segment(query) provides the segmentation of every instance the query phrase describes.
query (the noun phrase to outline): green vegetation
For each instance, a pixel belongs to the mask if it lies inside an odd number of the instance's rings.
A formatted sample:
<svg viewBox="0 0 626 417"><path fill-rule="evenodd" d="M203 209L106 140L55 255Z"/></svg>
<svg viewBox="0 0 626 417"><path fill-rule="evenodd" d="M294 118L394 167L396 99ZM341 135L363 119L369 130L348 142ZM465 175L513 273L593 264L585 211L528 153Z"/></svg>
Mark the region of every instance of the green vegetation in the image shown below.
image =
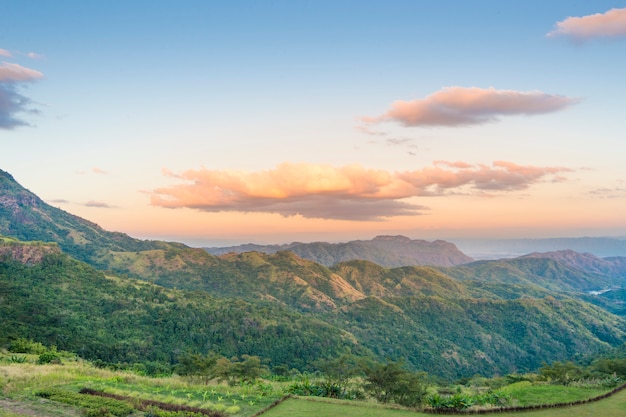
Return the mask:
<svg viewBox="0 0 626 417"><path fill-rule="evenodd" d="M614 314L622 311L623 291L616 289L593 297L581 291L619 286L626 280L625 260L601 261L586 269L578 260L559 262L559 255L473 263L452 268L412 267L387 268L365 261L348 261L328 268L285 251L269 255L252 252L216 257L181 244L142 241L101 229L97 225L51 207L13 181L11 176L0 170L0 232L11 237L0 237L0 345L8 352L0 356L0 382L6 415L62 415L59 407L68 407L76 415L136 415L169 417L212 413L240 416L257 414L288 394L348 401L362 412L403 413L380 405L414 409L469 410L574 402L595 397L614 388L626 379L626 319ZM33 413L38 400L53 405L43 413ZM93 361L93 367L78 357Z"/></svg>

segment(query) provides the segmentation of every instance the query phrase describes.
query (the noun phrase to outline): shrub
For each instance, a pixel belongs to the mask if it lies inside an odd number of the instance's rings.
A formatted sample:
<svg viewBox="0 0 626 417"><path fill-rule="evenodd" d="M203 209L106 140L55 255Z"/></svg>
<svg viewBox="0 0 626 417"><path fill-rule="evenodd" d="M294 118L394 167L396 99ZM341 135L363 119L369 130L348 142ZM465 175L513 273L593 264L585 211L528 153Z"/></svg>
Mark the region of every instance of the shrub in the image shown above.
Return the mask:
<svg viewBox="0 0 626 417"><path fill-rule="evenodd" d="M10 343L8 350L13 353L39 354L45 353L48 350L45 346L38 342L23 338L18 338Z"/></svg>
<svg viewBox="0 0 626 417"><path fill-rule="evenodd" d="M26 356L24 356L12 355L9 359L10 362L13 363L25 363L27 360Z"/></svg>
<svg viewBox="0 0 626 417"><path fill-rule="evenodd" d="M61 364L61 360L56 352L47 352L40 354L37 363L41 365L42 364Z"/></svg>

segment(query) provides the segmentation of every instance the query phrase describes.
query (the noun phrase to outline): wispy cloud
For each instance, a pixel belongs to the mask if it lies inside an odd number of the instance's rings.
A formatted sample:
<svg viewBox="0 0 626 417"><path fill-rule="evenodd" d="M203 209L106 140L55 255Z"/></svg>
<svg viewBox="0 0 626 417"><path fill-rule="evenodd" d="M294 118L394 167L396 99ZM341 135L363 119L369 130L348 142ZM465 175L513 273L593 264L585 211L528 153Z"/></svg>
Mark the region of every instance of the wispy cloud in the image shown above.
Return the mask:
<svg viewBox="0 0 626 417"><path fill-rule="evenodd" d="M110 205L104 202L98 201L94 201L92 200L85 203L84 206L88 207L101 208L115 208L115 206Z"/></svg>
<svg viewBox="0 0 626 417"><path fill-rule="evenodd" d="M371 117L364 117L360 119L367 125L390 121L399 123L405 126L425 127L436 126L456 127L481 124L498 121L501 116L518 115L534 115L554 112L562 110L571 105L578 103L581 100L558 95L552 95L537 91L524 92L509 90L498 90L494 88L462 87L453 86L444 88L424 98L411 101L395 101L387 112L379 116Z"/></svg>
<svg viewBox="0 0 626 417"><path fill-rule="evenodd" d="M108 172L102 169L97 167L93 167L92 170L93 173L98 174L104 175L108 174Z"/></svg>
<svg viewBox="0 0 626 417"><path fill-rule="evenodd" d="M547 34L548 37L563 36L568 37L577 42L581 42L596 38L607 38L626 37L626 8L619 9L615 8L604 13L600 13L579 17L569 17L562 21L556 23L556 29Z"/></svg>
<svg viewBox="0 0 626 417"><path fill-rule="evenodd" d="M32 59L39 60L44 58L44 55L33 52L29 52L25 55Z"/></svg>
<svg viewBox="0 0 626 417"><path fill-rule="evenodd" d="M589 194L596 198L609 199L621 199L626 198L626 180L618 180L616 185L612 187L604 187L591 190Z"/></svg>
<svg viewBox="0 0 626 417"><path fill-rule="evenodd" d="M10 51L0 48L0 56L9 57L13 56L12 55Z"/></svg>
<svg viewBox="0 0 626 417"><path fill-rule="evenodd" d="M31 100L18 92L18 88L23 84L43 78L43 74L38 71L24 67L14 63L2 62L0 65L0 129L10 129L29 124L17 116L21 113L38 113L37 110L30 108Z"/></svg>
<svg viewBox="0 0 626 417"><path fill-rule="evenodd" d="M337 167L325 165L284 163L271 170L258 172L237 171L191 170L178 174L164 171L164 175L181 180L185 183L157 189L152 192L151 205L170 208L188 208L211 212L229 211L278 213L284 216L300 215L309 218L341 219L346 220L381 220L387 217L422 214L427 207L406 202L405 199L418 196L439 196L462 193L480 195L486 192L506 192L523 190L536 183L548 181L564 181L562 174L572 170L562 167L546 167L524 166L497 160L491 166L454 162L437 161L433 166L414 171L396 172L363 168L360 164Z"/></svg>

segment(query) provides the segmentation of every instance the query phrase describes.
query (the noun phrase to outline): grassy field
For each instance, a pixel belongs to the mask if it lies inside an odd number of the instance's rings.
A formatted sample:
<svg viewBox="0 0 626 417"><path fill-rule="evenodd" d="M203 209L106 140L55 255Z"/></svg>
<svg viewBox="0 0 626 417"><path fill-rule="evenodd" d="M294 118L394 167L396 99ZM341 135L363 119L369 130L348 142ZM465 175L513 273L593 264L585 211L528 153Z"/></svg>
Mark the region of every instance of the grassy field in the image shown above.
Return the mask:
<svg viewBox="0 0 626 417"><path fill-rule="evenodd" d="M250 416L263 410L284 395L280 388L268 382L232 387L225 385L205 385L201 383L195 383L179 377L157 378L144 377L128 372L116 372L95 368L89 363L76 360L64 360L63 365L36 365L33 358L29 357L26 363L9 363L6 357L0 359L0 410L0 417L31 416L42 416L51 417L73 415L81 416L80 410L40 398L35 394L52 388L74 393L86 388L136 399L157 401L168 404L180 405L224 412L229 416L236 417Z"/></svg>
<svg viewBox="0 0 626 417"><path fill-rule="evenodd" d="M371 405L364 405L360 403L350 403L326 400L291 398L264 413L262 417L334 417L338 416L347 417L433 417L434 414L421 413L405 410L398 410L383 408ZM626 389L604 400L583 405L563 408L556 408L537 411L531 411L491 414L500 417L626 417Z"/></svg>
<svg viewBox="0 0 626 417"><path fill-rule="evenodd" d="M153 378L144 377L128 372L117 372L96 368L91 364L71 357L63 359L63 364L37 365L35 355L20 355L24 360L18 363L9 355L0 353L0 417L39 417L84 416L89 410L90 402L97 404L97 397L79 394L80 390L86 388L131 399L156 401L167 404L179 405L223 412L229 417L248 417L261 412L285 395L284 384L265 381L243 386L232 387L225 385L195 383L181 377ZM433 415L402 409L382 406L372 401L343 401L312 397L289 398L261 415L265 417L304 417L308 416L325 417L343 416L350 417L421 417ZM603 390L580 387L568 387L524 381L501 388L512 397L512 405L539 404L574 401L601 395ZM499 417L587 417L591 416L614 417L626 416L626 389L610 398L590 404L566 408L518 413L498 413ZM53 388L79 397L86 403L78 407L42 398L36 394ZM131 416L138 417L150 414L146 412L136 411Z"/></svg>

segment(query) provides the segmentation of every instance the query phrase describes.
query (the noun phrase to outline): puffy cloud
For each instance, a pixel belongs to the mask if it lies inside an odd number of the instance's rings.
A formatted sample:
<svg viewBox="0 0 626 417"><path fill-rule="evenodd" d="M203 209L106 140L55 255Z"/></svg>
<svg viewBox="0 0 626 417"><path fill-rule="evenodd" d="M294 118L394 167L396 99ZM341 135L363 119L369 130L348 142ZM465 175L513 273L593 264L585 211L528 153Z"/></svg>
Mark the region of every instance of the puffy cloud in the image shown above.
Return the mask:
<svg viewBox="0 0 626 417"><path fill-rule="evenodd" d="M491 166L439 161L432 166L415 171L395 172L362 168L359 164L337 167L325 165L284 163L271 170L259 172L203 170L189 170L177 175L165 170L165 175L181 180L185 183L157 189L152 192L151 205L169 208L188 208L211 212L229 211L278 213L285 216L302 215L302 217L353 220L381 220L387 217L422 214L427 207L406 202L405 199L418 196L437 196L461 193L481 194L486 191L499 192L523 190L538 182L563 180L561 174L571 170L561 167L545 167L523 166L509 162L495 161Z"/></svg>
<svg viewBox="0 0 626 417"><path fill-rule="evenodd" d="M579 17L569 17L562 21L556 23L556 29L547 34L548 37L561 36L566 36L576 41L580 42L595 38L601 38L622 37L626 36L626 8L619 9L615 8L604 13L600 13Z"/></svg>
<svg viewBox="0 0 626 417"><path fill-rule="evenodd" d="M497 121L500 116L513 115L531 115L548 113L558 111L578 102L578 99L557 95L551 95L538 91L522 92L510 90L497 90L493 87L486 89L474 87L469 88L454 86L444 88L423 99L408 101L396 101L386 113L375 117L362 117L362 121L367 124L395 121L406 126L441 126L454 127L481 124Z"/></svg>
<svg viewBox="0 0 626 417"><path fill-rule="evenodd" d="M42 73L38 71L23 67L18 64L3 62L0 65L0 128L7 129L12 129L19 126L28 124L16 116L20 113L37 113L37 111L30 108L31 100L18 92L18 86L23 83L35 81L43 77Z"/></svg>

